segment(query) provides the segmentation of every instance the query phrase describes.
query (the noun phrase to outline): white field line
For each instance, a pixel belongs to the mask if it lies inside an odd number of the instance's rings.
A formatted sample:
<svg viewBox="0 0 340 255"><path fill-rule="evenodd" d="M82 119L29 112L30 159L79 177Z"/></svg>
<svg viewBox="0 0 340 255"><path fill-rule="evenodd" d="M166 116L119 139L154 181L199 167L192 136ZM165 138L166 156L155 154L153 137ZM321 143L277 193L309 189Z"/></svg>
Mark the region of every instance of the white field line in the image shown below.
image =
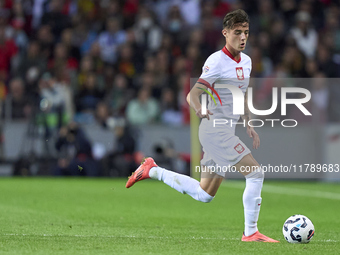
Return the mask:
<svg viewBox="0 0 340 255"><path fill-rule="evenodd" d="M2 233L4 234L0 234L0 236L17 236L46 237L68 237L89 238L130 238L143 239L141 238L150 239L179 239L177 238L169 237L165 236L161 237L162 236L141 236L127 235L123 236L105 235L66 235L38 234L24 234L6 233ZM201 237L188 237L186 238L181 238L181 240L189 240L193 239L200 240L213 240L240 241L240 238L221 238ZM319 242L323 243L325 242L327 243L332 242L336 243L340 241L338 240L326 239L328 240L314 240L311 242Z"/></svg>
<svg viewBox="0 0 340 255"><path fill-rule="evenodd" d="M315 190L311 190L298 188L293 188L280 186L272 185L264 183L262 191L263 192L280 194L289 195L300 196L317 198L321 198L335 200L340 200L340 193L327 192ZM245 185L245 183L237 182L238 183L232 182L223 182L223 186L229 187L232 188L244 189Z"/></svg>
<svg viewBox="0 0 340 255"><path fill-rule="evenodd" d="M57 235L47 234L26 234L6 233L2 233L4 234L0 234L0 236L30 236L35 237L33 236L44 237L69 237L90 238L136 238L157 239L178 239L176 238L164 236L141 236L127 235L123 236L107 235L63 235L55 234ZM209 240L240 240L240 238L221 238L201 237L187 237L185 238L180 238L183 239L190 239Z"/></svg>

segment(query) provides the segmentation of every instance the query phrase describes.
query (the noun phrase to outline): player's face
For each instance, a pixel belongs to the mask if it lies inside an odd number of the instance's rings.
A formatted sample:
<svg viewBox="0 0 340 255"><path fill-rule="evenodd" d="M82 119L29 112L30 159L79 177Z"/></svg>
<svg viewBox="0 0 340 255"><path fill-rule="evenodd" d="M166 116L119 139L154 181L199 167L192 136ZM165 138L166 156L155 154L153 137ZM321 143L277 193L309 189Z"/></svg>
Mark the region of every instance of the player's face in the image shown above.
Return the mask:
<svg viewBox="0 0 340 255"><path fill-rule="evenodd" d="M245 49L247 40L249 35L249 25L248 23L245 23L241 24L237 24L231 29L226 29L222 31L223 35L227 38L226 39L227 44L237 51L242 51Z"/></svg>

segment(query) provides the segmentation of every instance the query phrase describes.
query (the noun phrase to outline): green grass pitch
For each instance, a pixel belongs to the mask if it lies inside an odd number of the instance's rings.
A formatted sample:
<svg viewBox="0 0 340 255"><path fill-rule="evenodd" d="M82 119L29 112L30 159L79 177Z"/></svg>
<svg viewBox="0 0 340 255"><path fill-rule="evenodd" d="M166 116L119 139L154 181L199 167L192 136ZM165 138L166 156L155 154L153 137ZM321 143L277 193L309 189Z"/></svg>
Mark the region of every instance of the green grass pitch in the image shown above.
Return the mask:
<svg viewBox="0 0 340 255"><path fill-rule="evenodd" d="M0 197L0 254L152 254L340 254L340 184L301 182L273 182L266 179L262 194L263 198L258 230L271 237L280 240L280 243L245 243L240 241L243 229L243 219L242 196L245 181L227 181L222 184L214 200L208 204L197 202L187 195L183 195L160 182L149 180L139 182L129 190L125 188L125 180L121 179L43 178L1 178L0 183L1 190ZM285 220L293 214L303 214L310 218L315 226L315 235L309 244L290 244L285 241L282 234L282 226Z"/></svg>

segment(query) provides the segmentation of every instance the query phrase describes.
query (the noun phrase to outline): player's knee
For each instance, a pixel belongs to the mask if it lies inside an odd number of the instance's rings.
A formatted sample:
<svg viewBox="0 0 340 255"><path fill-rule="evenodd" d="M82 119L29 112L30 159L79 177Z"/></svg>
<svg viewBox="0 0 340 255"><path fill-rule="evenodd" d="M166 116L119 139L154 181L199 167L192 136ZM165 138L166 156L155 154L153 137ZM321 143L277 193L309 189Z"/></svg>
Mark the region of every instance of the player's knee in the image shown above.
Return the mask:
<svg viewBox="0 0 340 255"><path fill-rule="evenodd" d="M199 186L198 189L198 200L202 202L207 203L211 202L213 199L215 197L210 195Z"/></svg>
<svg viewBox="0 0 340 255"><path fill-rule="evenodd" d="M256 169L244 177L247 178L262 179L263 181L264 177L264 173L263 169L259 167L259 168Z"/></svg>
<svg viewBox="0 0 340 255"><path fill-rule="evenodd" d="M263 180L265 175L263 169L262 168L258 168L256 171L255 177Z"/></svg>

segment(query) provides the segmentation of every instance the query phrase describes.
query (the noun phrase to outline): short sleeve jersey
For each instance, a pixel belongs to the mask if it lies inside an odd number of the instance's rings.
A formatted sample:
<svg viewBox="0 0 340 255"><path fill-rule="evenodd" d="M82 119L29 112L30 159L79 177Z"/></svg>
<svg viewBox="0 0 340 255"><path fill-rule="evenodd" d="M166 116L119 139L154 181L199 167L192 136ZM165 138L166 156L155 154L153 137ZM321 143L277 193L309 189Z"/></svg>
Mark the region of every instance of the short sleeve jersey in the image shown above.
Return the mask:
<svg viewBox="0 0 340 255"><path fill-rule="evenodd" d="M248 87L252 64L249 56L241 52L240 58L237 62L230 52L229 52L225 46L223 49L214 53L208 57L202 69L202 74L197 82L205 85L209 88L210 87L214 88L215 84L226 84L236 86L242 90L244 95ZM221 100L222 106L216 94L212 91L213 96L217 104L215 105L214 101L208 96L208 109L213 112L212 119L239 119L240 115L233 115L233 100L232 93L227 88L217 88L215 89Z"/></svg>

